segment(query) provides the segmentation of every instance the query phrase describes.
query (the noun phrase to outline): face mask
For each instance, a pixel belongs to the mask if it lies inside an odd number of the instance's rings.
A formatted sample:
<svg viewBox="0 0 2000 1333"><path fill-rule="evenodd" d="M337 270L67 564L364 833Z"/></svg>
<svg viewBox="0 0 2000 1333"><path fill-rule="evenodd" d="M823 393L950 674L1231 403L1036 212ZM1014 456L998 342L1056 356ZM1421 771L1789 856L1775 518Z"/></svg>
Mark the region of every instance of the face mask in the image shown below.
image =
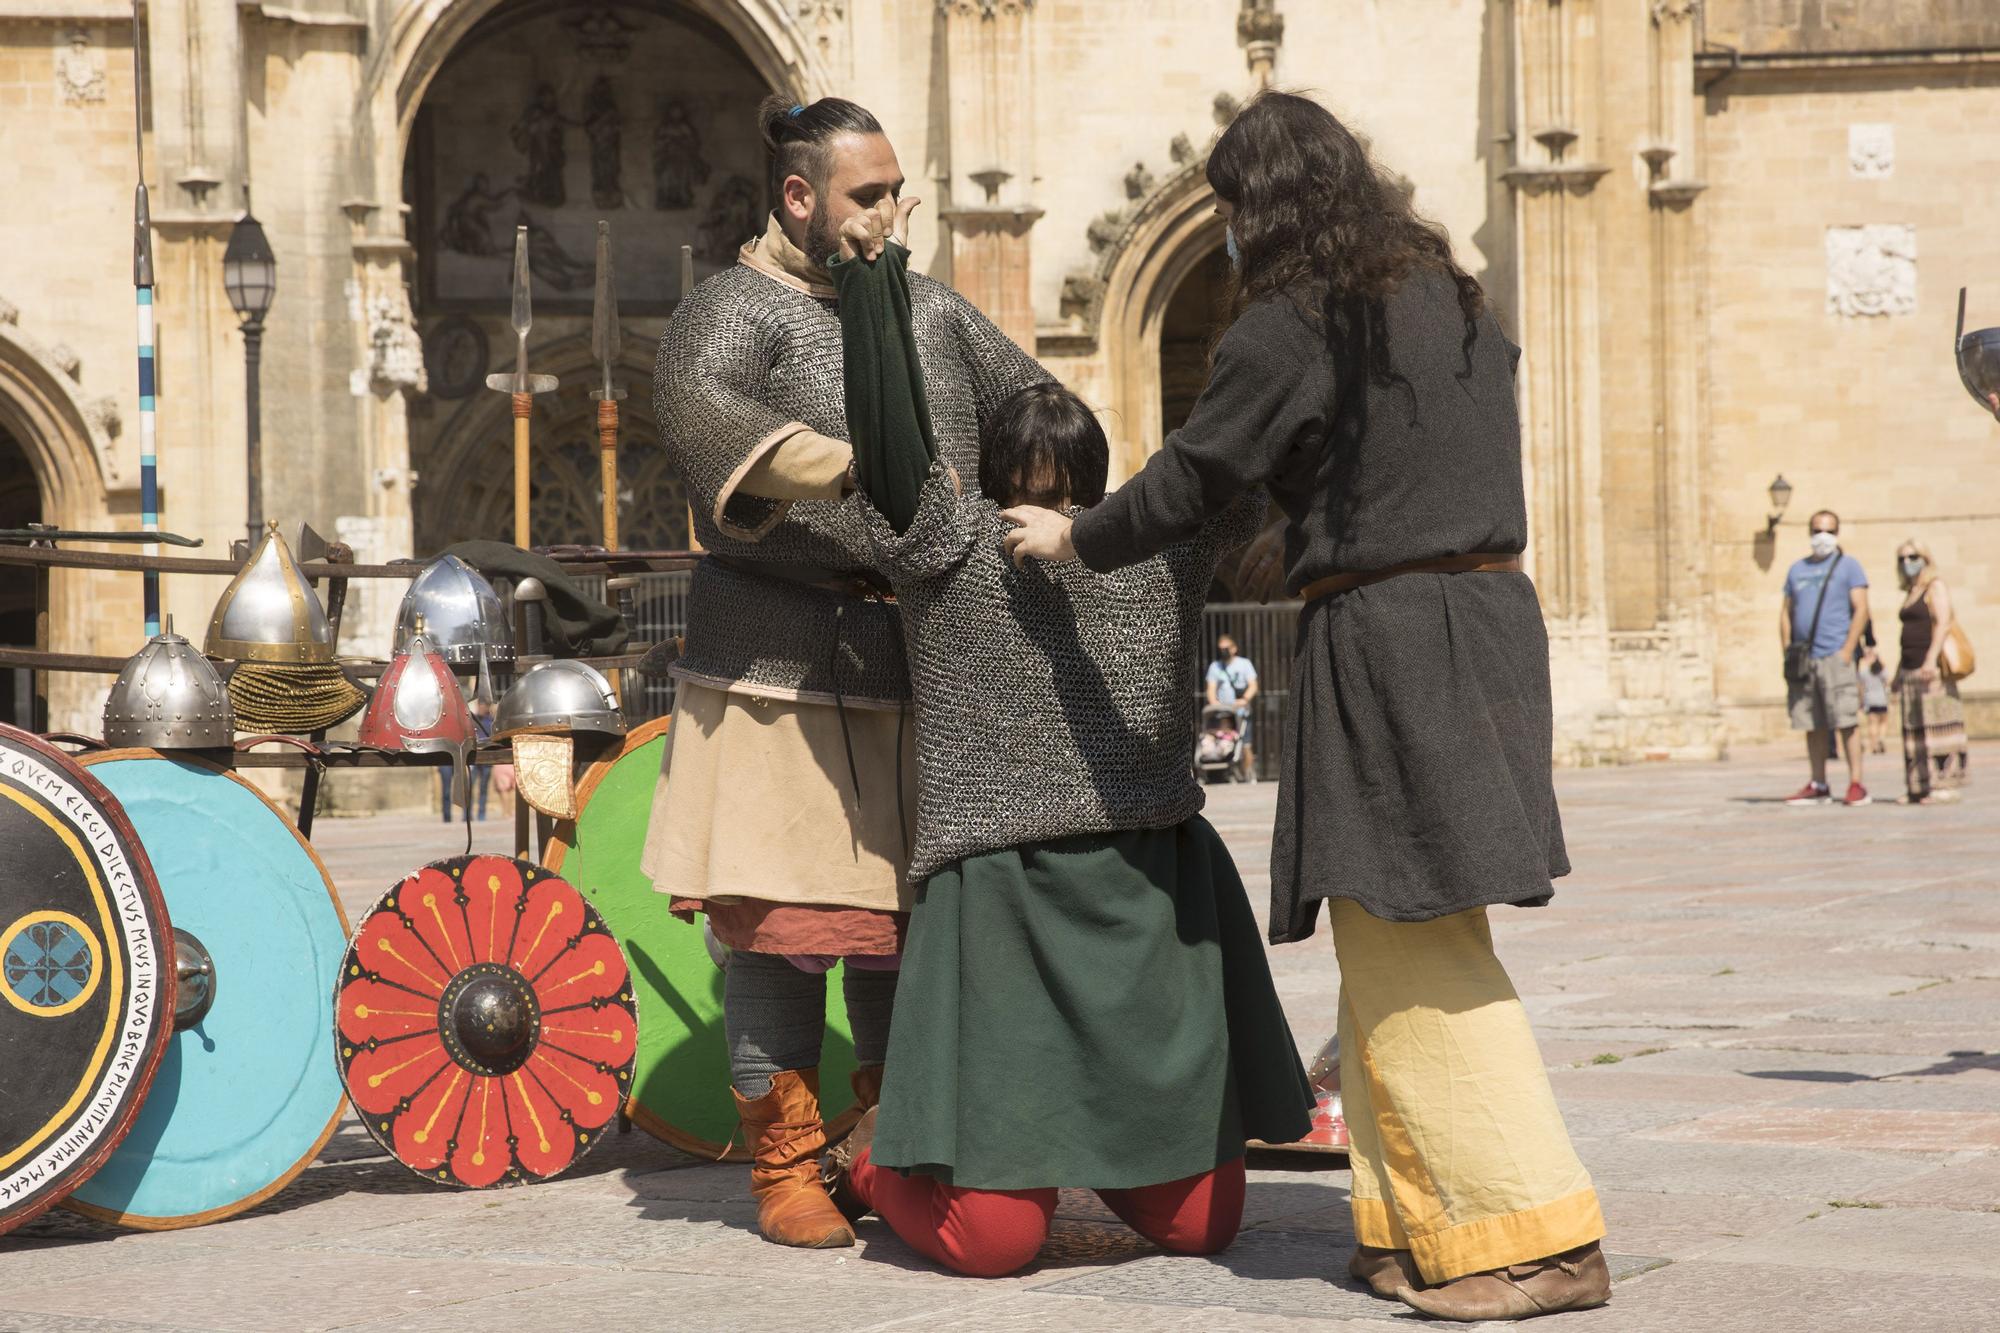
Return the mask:
<svg viewBox="0 0 2000 1333"><path fill-rule="evenodd" d="M1912 556L1903 558L1901 562L1902 571L1906 577L1913 579L1919 575L1925 566L1924 558Z"/></svg>
<svg viewBox="0 0 2000 1333"><path fill-rule="evenodd" d="M1816 557L1824 558L1830 556L1838 549L1839 543L1837 534L1830 532L1813 532L1810 537L1811 550Z"/></svg>
<svg viewBox="0 0 2000 1333"><path fill-rule="evenodd" d="M1241 264L1241 255L1232 227L1225 230L1225 250L1232 269L1240 270Z"/></svg>

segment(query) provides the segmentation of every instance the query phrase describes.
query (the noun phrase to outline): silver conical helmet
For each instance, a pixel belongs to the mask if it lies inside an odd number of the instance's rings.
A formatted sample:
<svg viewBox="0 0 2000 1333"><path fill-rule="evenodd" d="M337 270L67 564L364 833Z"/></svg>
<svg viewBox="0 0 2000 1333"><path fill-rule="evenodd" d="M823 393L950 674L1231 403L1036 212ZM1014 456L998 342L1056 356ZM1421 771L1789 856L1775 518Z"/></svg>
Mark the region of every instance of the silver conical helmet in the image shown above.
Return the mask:
<svg viewBox="0 0 2000 1333"><path fill-rule="evenodd" d="M429 562L408 587L400 605L395 629L394 652L401 653L407 648L419 616L439 654L454 667L469 668L485 663L499 664L514 661L516 651L511 629L496 591L484 577L458 557L446 553Z"/></svg>
<svg viewBox="0 0 2000 1333"><path fill-rule="evenodd" d="M334 661L333 636L322 606L272 519L262 544L232 581L215 608L208 632L205 651L212 656L252 662L295 664L325 664Z"/></svg>
<svg viewBox="0 0 2000 1333"><path fill-rule="evenodd" d="M229 697L218 671L183 637L173 632L170 618L164 631L153 638L126 662L107 696L103 716L103 736L113 747L141 747L161 750L223 748L232 744L236 723Z"/></svg>
<svg viewBox="0 0 2000 1333"><path fill-rule="evenodd" d="M523 674L497 705L494 730L497 737L537 729L588 730L622 735L627 728L608 680L594 668L580 661L562 659L540 663Z"/></svg>

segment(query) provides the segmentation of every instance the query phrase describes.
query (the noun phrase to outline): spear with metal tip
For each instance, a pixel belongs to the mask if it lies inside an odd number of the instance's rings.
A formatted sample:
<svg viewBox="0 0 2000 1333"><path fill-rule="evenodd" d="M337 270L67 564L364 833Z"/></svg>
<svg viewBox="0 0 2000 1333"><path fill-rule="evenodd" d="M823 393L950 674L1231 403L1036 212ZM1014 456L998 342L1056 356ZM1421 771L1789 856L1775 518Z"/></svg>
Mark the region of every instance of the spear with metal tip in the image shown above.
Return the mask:
<svg viewBox="0 0 2000 1333"><path fill-rule="evenodd" d="M486 388L511 394L513 423L514 465L514 544L524 550L530 548L530 423L533 395L552 392L559 386L556 376L528 372L527 338L532 322L528 227L521 224L516 231L512 287L511 323L517 338L516 370L511 374L502 373L486 376Z"/></svg>
<svg viewBox="0 0 2000 1333"><path fill-rule="evenodd" d="M148 533L159 532L156 439L156 388L153 315L154 277L148 194L145 182L143 125L146 84L144 77L144 47L138 0L133 1L133 22L135 123L138 175L135 197L133 279L136 292L142 527ZM161 632L160 574L148 569L143 576L144 631L149 638ZM155 541L143 546L146 556L157 556L160 548Z"/></svg>
<svg viewBox="0 0 2000 1333"><path fill-rule="evenodd" d="M615 384L614 367L621 350L621 341L609 223L602 219L597 224L595 281L592 332L592 355L599 368L602 383L590 395L598 401L597 414L604 546L612 552L619 548L619 537L617 449L620 411L618 404L627 394ZM607 580L607 590L612 593L629 629L633 628L635 578L614 577ZM614 671L611 678L622 707L624 699L622 672Z"/></svg>

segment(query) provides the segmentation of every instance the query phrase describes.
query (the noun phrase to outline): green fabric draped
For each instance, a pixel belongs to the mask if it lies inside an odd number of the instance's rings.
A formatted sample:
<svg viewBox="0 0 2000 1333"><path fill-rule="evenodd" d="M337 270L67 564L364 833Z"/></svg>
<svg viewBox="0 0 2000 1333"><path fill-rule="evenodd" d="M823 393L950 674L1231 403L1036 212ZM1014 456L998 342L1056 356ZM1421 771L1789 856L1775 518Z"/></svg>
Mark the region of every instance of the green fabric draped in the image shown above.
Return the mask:
<svg viewBox="0 0 2000 1333"><path fill-rule="evenodd" d="M892 241L875 261L834 259L828 266L838 295L842 332L846 415L859 487L899 535L906 532L917 511L919 493L937 453L913 328L907 268L909 251Z"/></svg>

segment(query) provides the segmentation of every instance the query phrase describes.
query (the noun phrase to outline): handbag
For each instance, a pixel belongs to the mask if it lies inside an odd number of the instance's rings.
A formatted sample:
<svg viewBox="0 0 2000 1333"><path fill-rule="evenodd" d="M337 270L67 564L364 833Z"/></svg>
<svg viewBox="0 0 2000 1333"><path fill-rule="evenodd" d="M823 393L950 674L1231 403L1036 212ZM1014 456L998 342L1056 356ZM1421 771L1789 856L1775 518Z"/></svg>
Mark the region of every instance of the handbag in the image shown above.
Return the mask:
<svg viewBox="0 0 2000 1333"><path fill-rule="evenodd" d="M1938 664L1942 677L1954 681L1961 680L1973 674L1976 668L1976 657L1973 647L1959 622L1954 618L1940 651Z"/></svg>
<svg viewBox="0 0 2000 1333"><path fill-rule="evenodd" d="M1794 641L1786 646L1784 668L1786 680L1803 685L1811 680L1812 646L1815 640L1832 578L1844 558L1844 552L1838 552L1823 581L1810 628L1803 641Z"/></svg>

